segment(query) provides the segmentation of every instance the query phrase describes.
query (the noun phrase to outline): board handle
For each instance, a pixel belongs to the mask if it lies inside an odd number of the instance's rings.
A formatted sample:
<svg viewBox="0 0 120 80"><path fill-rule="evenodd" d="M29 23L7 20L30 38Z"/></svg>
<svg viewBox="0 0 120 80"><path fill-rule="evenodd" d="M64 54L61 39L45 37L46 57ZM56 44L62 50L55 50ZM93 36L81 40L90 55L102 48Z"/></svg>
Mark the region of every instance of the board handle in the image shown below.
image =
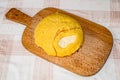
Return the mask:
<svg viewBox="0 0 120 80"><path fill-rule="evenodd" d="M7 19L11 20L24 25L29 26L30 25L32 21L32 17L31 17L26 14L15 8L11 8L6 14L7 15L5 15Z"/></svg>

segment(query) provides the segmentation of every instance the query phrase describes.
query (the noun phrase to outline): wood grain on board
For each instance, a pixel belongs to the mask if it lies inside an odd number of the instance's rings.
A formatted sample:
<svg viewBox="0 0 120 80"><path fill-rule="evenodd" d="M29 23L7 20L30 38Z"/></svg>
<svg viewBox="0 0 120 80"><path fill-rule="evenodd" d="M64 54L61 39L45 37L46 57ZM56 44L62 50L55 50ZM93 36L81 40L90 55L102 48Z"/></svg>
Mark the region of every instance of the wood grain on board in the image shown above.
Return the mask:
<svg viewBox="0 0 120 80"><path fill-rule="evenodd" d="M26 25L26 27L23 34L22 38L22 42L25 48L34 54L35 54L40 57L51 62L60 66L68 70L77 74L85 76L89 76L94 74L98 72L102 67L106 61L110 53L113 43L113 39L111 33L104 27L100 25L85 19L70 13L54 8L46 8L40 11L33 17L31 17L14 8L13 8L6 14L6 18L19 23ZM65 14L66 14L76 19L80 24L84 32L84 42L81 48L72 55L71 56L63 57L55 57L47 55L42 48L38 47L34 42L34 36L33 38L35 28L39 21L41 20L48 15L55 13L55 12L59 12ZM49 32L48 33L49 35Z"/></svg>

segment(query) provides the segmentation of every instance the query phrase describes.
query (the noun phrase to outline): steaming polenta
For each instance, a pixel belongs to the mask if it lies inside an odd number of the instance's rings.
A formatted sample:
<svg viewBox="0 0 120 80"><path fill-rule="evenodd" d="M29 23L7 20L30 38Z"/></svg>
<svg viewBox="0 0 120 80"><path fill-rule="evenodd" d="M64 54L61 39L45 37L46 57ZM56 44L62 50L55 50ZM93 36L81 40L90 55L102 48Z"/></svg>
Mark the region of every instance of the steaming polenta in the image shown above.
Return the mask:
<svg viewBox="0 0 120 80"><path fill-rule="evenodd" d="M76 51L82 44L83 40L83 33L82 29L80 25L76 20L71 17L64 14L59 13L56 13L52 14L44 18L40 21L36 27L34 34L35 44L43 49L48 55L57 56L62 56L60 57L70 55Z"/></svg>

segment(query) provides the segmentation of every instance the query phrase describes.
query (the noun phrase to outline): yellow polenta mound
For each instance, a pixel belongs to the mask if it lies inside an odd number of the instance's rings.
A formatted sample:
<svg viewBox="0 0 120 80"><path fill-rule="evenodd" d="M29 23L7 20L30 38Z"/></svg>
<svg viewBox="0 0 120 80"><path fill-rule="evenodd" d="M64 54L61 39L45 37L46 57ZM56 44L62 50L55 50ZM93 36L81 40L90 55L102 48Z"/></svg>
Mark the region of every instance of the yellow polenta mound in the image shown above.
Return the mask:
<svg viewBox="0 0 120 80"><path fill-rule="evenodd" d="M35 44L40 47L49 55L55 56L59 56L61 57L73 54L75 51L79 49L82 44L83 40L83 33L82 29L80 25L76 20L71 17L64 14L59 13L56 13L52 14L44 18L40 21L36 27L34 34Z"/></svg>

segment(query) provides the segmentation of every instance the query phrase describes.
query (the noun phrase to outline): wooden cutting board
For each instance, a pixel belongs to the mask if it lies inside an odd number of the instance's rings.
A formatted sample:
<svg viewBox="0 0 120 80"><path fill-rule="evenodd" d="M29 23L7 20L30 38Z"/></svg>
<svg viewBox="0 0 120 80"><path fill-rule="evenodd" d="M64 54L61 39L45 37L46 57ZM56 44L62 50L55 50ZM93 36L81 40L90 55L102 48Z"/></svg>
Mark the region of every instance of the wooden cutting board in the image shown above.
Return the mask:
<svg viewBox="0 0 120 80"><path fill-rule="evenodd" d="M33 17L31 17L18 10L14 8L11 8L6 15L6 18L19 23L23 24L27 26L24 31L22 38L22 43L25 48L34 54L35 54L40 57L51 62L60 66L68 70L77 74L85 76L89 76L94 74L98 72L102 67L106 61L110 53L113 43L113 39L110 31L109 31L104 27L100 25L85 19L70 13L54 8L46 8L40 11ZM65 14L66 14L76 19L81 25L83 29L84 33L84 42L81 48L71 56L63 57L56 57L50 56L45 53L42 48L38 47L34 42L34 36L33 38L35 28L39 21L41 20L48 15L55 13L55 12L59 12ZM48 33L49 35L49 32Z"/></svg>

